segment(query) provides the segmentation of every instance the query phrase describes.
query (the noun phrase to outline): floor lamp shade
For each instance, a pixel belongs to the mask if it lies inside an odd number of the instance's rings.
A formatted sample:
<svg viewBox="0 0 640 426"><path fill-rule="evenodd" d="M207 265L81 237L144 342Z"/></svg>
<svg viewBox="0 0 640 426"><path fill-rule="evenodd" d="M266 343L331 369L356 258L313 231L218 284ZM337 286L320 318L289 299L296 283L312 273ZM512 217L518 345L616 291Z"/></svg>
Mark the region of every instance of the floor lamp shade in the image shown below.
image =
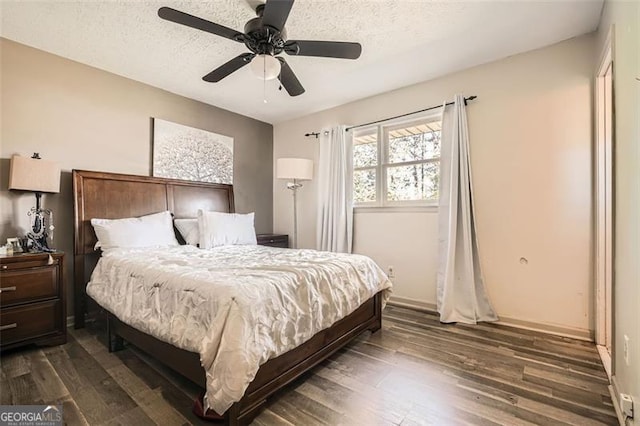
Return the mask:
<svg viewBox="0 0 640 426"><path fill-rule="evenodd" d="M11 160L10 166L9 187L10 190L19 190L37 192L60 193L60 167L57 162L40 159L30 158L14 155Z"/></svg>
<svg viewBox="0 0 640 426"><path fill-rule="evenodd" d="M311 180L313 177L313 161L309 159L295 158L281 158L277 160L277 179Z"/></svg>

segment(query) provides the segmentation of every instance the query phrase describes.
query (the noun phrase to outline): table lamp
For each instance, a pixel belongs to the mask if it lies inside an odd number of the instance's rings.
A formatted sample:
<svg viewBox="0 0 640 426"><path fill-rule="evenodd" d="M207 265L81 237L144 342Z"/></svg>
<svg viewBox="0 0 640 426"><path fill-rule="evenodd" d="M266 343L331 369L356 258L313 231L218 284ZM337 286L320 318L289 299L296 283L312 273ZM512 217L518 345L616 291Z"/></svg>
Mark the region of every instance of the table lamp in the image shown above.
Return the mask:
<svg viewBox="0 0 640 426"><path fill-rule="evenodd" d="M41 201L42 193L60 193L60 168L58 163L41 159L38 153L34 153L31 159L17 155L12 156L10 165L9 190L29 191L35 193L36 205L27 214L31 219L31 232L26 234L31 243L31 250L37 252L51 252L47 242L47 237L53 238L53 215L51 209L41 209Z"/></svg>

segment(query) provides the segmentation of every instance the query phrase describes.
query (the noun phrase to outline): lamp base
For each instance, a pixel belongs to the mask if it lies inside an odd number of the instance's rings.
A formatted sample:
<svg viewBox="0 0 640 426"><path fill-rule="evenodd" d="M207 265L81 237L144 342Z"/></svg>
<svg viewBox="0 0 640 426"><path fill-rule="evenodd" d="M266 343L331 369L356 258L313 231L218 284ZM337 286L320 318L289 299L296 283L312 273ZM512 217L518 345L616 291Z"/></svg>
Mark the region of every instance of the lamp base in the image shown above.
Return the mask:
<svg viewBox="0 0 640 426"><path fill-rule="evenodd" d="M28 251L32 253L39 253L43 252L50 253L56 250L48 247L47 238L47 234L39 235L35 235L32 233L28 233L27 236L29 243L27 243Z"/></svg>
<svg viewBox="0 0 640 426"><path fill-rule="evenodd" d="M53 232L54 228L53 223L53 214L51 210L41 208L41 193L36 192L36 206L26 214L31 217L31 232L28 232L26 236L28 240L27 244L30 252L53 252L56 250L49 248L47 240L49 236L47 229L52 232L51 237L53 240ZM49 222L49 226L47 228L47 222Z"/></svg>

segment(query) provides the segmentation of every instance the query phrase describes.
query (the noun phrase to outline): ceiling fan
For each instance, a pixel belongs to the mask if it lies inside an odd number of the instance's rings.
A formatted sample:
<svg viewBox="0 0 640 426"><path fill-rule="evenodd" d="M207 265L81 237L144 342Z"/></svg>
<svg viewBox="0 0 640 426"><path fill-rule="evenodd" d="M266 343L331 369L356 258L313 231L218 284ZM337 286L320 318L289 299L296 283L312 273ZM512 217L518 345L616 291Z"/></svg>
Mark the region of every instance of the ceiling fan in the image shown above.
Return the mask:
<svg viewBox="0 0 640 426"><path fill-rule="evenodd" d="M266 4L259 4L256 8L257 17L250 20L244 25L244 33L168 7L162 7L157 11L160 18L211 33L246 45L250 52L241 54L222 65L203 77L206 82L217 82L249 63L258 76L266 80L277 77L290 96L300 96L305 90L283 57L276 56L284 52L290 55L352 59L356 59L360 56L362 48L360 43L328 41L302 40L288 40L285 28L285 23L295 0L266 0Z"/></svg>

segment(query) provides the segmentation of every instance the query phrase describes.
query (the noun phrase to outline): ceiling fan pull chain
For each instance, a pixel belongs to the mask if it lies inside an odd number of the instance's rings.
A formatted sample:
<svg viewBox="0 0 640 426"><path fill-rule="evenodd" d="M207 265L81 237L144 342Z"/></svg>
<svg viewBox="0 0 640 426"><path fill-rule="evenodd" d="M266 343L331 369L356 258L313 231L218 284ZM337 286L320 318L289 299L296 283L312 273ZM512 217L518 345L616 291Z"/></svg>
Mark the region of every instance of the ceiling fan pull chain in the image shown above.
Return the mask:
<svg viewBox="0 0 640 426"><path fill-rule="evenodd" d="M265 104L268 103L266 96L266 80L267 82L266 75L266 56L263 56L263 101Z"/></svg>

